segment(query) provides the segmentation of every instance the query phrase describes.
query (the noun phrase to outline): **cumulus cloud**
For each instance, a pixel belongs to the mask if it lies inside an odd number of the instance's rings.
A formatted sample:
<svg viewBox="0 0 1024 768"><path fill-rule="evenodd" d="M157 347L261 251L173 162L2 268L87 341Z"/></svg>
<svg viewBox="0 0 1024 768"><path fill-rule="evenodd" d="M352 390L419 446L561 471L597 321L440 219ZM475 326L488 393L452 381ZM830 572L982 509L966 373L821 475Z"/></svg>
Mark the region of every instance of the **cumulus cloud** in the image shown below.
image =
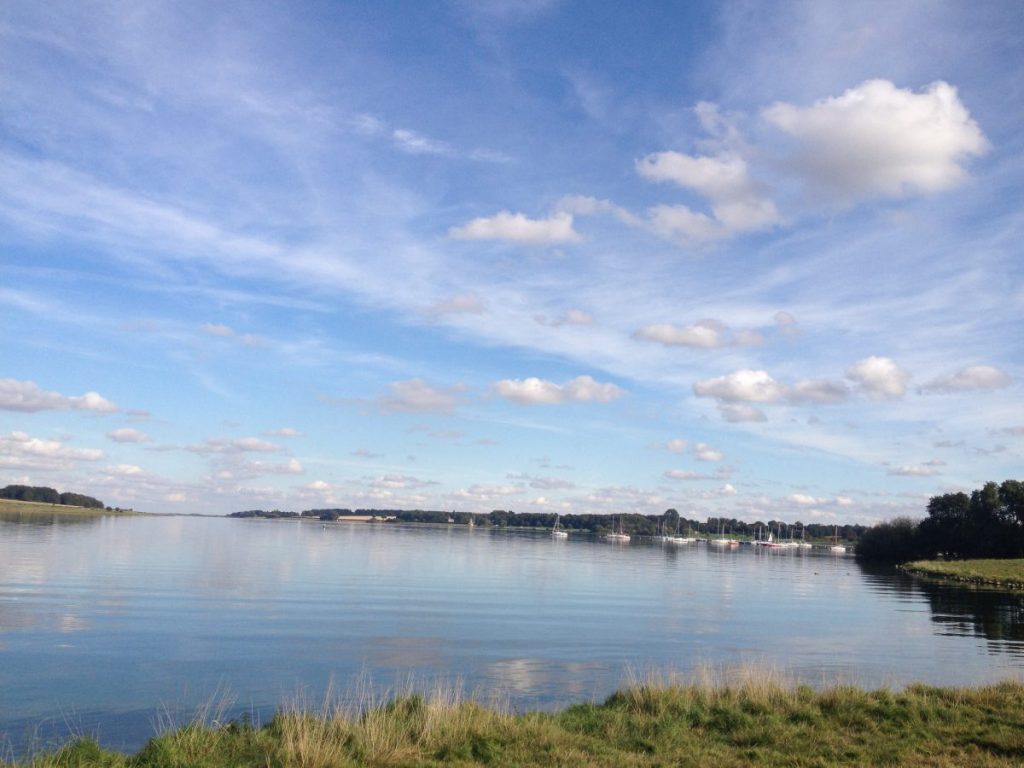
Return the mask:
<svg viewBox="0 0 1024 768"><path fill-rule="evenodd" d="M723 327L721 323L711 320L703 320L689 326L677 326L670 324L653 324L644 327L634 333L635 338L644 340L653 341L669 346L680 346L704 348L713 348L721 346L723 337Z"/></svg>
<svg viewBox="0 0 1024 768"><path fill-rule="evenodd" d="M150 441L150 436L146 433L140 430L132 428L120 428L106 433L106 437L114 442L123 443L141 443Z"/></svg>
<svg viewBox="0 0 1024 768"><path fill-rule="evenodd" d="M764 412L749 404L754 403L831 404L843 402L850 396L850 390L843 382L824 379L804 379L790 385L777 381L764 370L743 369L726 375L697 382L692 386L696 396L718 399L718 408L724 420L731 422L762 422L768 420ZM896 374L891 367L868 359L861 361L848 371L849 376L858 380L865 391L873 397L888 396L883 393L895 391Z"/></svg>
<svg viewBox="0 0 1024 768"><path fill-rule="evenodd" d="M653 324L645 326L634 333L633 337L637 339L656 342L668 346L676 346L711 349L727 346L753 346L763 342L763 336L755 330L742 330L732 331L721 321L714 319L702 319L691 325L679 326L672 324Z"/></svg>
<svg viewBox="0 0 1024 768"><path fill-rule="evenodd" d="M521 405L556 404L575 402L608 402L622 396L625 391L613 384L598 382L591 377L583 375L575 378L561 385L548 380L532 377L524 379L507 379L496 382L493 386L493 391L499 396Z"/></svg>
<svg viewBox="0 0 1024 768"><path fill-rule="evenodd" d="M873 197L900 197L916 193L935 193L962 183L968 174L962 164L970 157L982 155L988 148L988 142L951 85L940 80L919 92L896 87L892 82L880 79L867 81L837 97L823 99L806 108L779 102L762 111L763 119L795 140L791 168L818 189L824 190L845 203Z"/></svg>
<svg viewBox="0 0 1024 768"><path fill-rule="evenodd" d="M992 390L1004 388L1010 385L1011 379L1006 373L996 367L985 365L965 367L953 375L936 378L919 388L919 392L926 393L944 394L978 390Z"/></svg>
<svg viewBox="0 0 1024 768"><path fill-rule="evenodd" d="M16 431L0 437L0 466L15 468L62 468L73 462L84 461L98 461L104 459L105 453L99 449L79 448L66 445L63 441L37 438L20 431Z"/></svg>
<svg viewBox="0 0 1024 768"><path fill-rule="evenodd" d="M874 399L892 399L902 397L905 393L910 374L899 366L895 361L887 357L872 356L862 359L853 364L846 372L847 377L856 382L867 395Z"/></svg>
<svg viewBox="0 0 1024 768"><path fill-rule="evenodd" d="M727 375L698 382L693 385L693 392L700 397L713 397L725 402L752 402L771 403L782 399L786 393L786 388L770 376L766 371L743 369Z"/></svg>
<svg viewBox="0 0 1024 768"><path fill-rule="evenodd" d="M567 212L558 212L545 219L530 219L525 214L502 211L493 216L477 218L462 226L449 228L448 237L461 240L501 240L531 244L574 242L581 240L581 236L573 228L573 215Z"/></svg>
<svg viewBox="0 0 1024 768"><path fill-rule="evenodd" d="M671 239L687 241L713 240L745 232L763 231L779 224L782 220L774 204L750 177L746 161L737 154L729 152L713 156L692 156L672 151L650 154L636 163L637 172L648 180L673 183L696 192L709 199L712 215L694 211L684 205L658 205L649 210L650 227L656 232Z"/></svg>
<svg viewBox="0 0 1024 768"><path fill-rule="evenodd" d="M417 378L409 380L393 382L388 386L388 393L379 398L379 407L386 412L428 412L433 411L450 412L458 403L458 396L465 388L459 385L443 389L435 387L421 379Z"/></svg>
<svg viewBox="0 0 1024 768"><path fill-rule="evenodd" d="M704 443L699 443L694 446L694 455L698 460L708 462L718 462L722 460L723 456L722 452Z"/></svg>
<svg viewBox="0 0 1024 768"><path fill-rule="evenodd" d="M664 447L671 452L679 454L684 453L688 447L688 443L686 440L678 439L673 439L665 443Z"/></svg>
<svg viewBox="0 0 1024 768"><path fill-rule="evenodd" d="M118 406L95 392L88 392L79 396L66 396L56 392L47 392L31 381L24 381L8 378L0 380L0 410L8 410L26 412L36 412L48 410L82 410L100 413L113 413L119 410Z"/></svg>

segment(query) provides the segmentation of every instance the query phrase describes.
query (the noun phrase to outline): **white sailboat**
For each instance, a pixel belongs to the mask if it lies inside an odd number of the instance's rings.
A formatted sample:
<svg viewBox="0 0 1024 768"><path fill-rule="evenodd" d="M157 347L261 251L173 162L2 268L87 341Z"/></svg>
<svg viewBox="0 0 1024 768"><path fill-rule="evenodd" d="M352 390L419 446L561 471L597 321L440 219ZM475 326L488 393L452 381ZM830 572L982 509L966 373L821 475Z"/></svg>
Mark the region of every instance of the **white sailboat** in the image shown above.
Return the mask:
<svg viewBox="0 0 1024 768"><path fill-rule="evenodd" d="M845 553L848 549L844 546L839 544L838 529L838 525L835 528L835 533L833 539L833 543L830 547L830 551L837 553Z"/></svg>
<svg viewBox="0 0 1024 768"><path fill-rule="evenodd" d="M567 538L569 534L564 530L560 526L559 516L557 513L555 521L553 528L551 532L552 537L557 538Z"/></svg>
<svg viewBox="0 0 1024 768"><path fill-rule="evenodd" d="M621 518L618 521L618 525L617 529L613 527L613 531L606 534L604 538L609 541L624 542L630 541L630 535L625 533L622 529Z"/></svg>

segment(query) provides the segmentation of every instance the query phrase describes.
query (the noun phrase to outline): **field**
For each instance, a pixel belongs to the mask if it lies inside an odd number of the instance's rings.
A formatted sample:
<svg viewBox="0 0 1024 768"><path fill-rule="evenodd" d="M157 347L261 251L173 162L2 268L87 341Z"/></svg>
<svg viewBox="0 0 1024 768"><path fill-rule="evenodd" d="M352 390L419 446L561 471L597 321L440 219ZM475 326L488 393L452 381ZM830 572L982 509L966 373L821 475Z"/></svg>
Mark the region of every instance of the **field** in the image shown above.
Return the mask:
<svg viewBox="0 0 1024 768"><path fill-rule="evenodd" d="M944 561L916 561L905 564L903 568L909 572L925 576L1020 589L1024 589L1024 559L980 559L976 560Z"/></svg>
<svg viewBox="0 0 1024 768"><path fill-rule="evenodd" d="M0 499L0 514L27 515L56 515L97 516L114 514L123 515L137 513L129 512L115 512L106 510L102 508L93 508L38 502L31 502L6 499Z"/></svg>
<svg viewBox="0 0 1024 768"><path fill-rule="evenodd" d="M1018 766L1024 763L1024 685L1013 681L980 688L934 688L916 684L900 692L840 686L822 690L788 685L769 674L754 671L725 678L675 682L670 679L633 685L600 703L578 704L560 712L515 714L462 699L454 690L439 690L427 695L408 694L366 707L350 708L329 704L311 709L300 706L283 710L262 728L243 723L220 723L214 713L153 738L140 752L130 757L103 750L87 739L74 742L57 751L35 755L16 766L39 768L74 766L146 767L229 766L327 768L333 766L716 766L829 766L836 765L949 766Z"/></svg>

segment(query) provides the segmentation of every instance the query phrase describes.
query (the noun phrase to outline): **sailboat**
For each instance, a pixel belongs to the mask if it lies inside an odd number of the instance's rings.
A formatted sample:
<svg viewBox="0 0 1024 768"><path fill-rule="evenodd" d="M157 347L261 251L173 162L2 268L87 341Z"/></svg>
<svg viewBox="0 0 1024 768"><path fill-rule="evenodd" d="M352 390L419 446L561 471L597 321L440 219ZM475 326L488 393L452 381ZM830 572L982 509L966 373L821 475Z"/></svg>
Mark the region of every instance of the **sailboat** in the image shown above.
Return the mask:
<svg viewBox="0 0 1024 768"><path fill-rule="evenodd" d="M621 518L618 519L618 527L611 532L607 533L604 538L609 541L626 542L630 541L630 535L625 533L622 528Z"/></svg>
<svg viewBox="0 0 1024 768"><path fill-rule="evenodd" d="M560 527L559 516L557 513L555 521L553 528L551 532L552 537L557 538L567 538L569 533Z"/></svg>
<svg viewBox="0 0 1024 768"><path fill-rule="evenodd" d="M719 519L719 537L710 539L710 543L717 546L737 547L739 543L738 540L726 537L723 532L723 523L721 519Z"/></svg>
<svg viewBox="0 0 1024 768"><path fill-rule="evenodd" d="M812 544L806 541L805 536L806 530L806 526L802 524L801 529L801 538L798 543L798 547L804 549L812 549Z"/></svg>
<svg viewBox="0 0 1024 768"><path fill-rule="evenodd" d="M845 546L839 544L838 529L838 525L835 528L835 533L833 539L833 543L830 547L830 551L837 553L844 553L847 551Z"/></svg>

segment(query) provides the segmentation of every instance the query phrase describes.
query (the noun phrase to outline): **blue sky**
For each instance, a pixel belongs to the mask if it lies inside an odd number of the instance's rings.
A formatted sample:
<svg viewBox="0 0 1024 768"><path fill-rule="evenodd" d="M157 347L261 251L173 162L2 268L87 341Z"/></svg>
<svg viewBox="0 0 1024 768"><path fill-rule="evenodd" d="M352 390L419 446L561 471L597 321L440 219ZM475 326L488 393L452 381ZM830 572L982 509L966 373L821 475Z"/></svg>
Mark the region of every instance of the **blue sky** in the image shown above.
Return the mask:
<svg viewBox="0 0 1024 768"><path fill-rule="evenodd" d="M0 25L0 483L47 484L145 510L220 513L246 508L411 507L487 511L634 512L861 523L921 511L929 495L1020 475L1024 450L1024 210L1024 7L1017 3L589 3L498 0L469 3L4 3Z"/></svg>

